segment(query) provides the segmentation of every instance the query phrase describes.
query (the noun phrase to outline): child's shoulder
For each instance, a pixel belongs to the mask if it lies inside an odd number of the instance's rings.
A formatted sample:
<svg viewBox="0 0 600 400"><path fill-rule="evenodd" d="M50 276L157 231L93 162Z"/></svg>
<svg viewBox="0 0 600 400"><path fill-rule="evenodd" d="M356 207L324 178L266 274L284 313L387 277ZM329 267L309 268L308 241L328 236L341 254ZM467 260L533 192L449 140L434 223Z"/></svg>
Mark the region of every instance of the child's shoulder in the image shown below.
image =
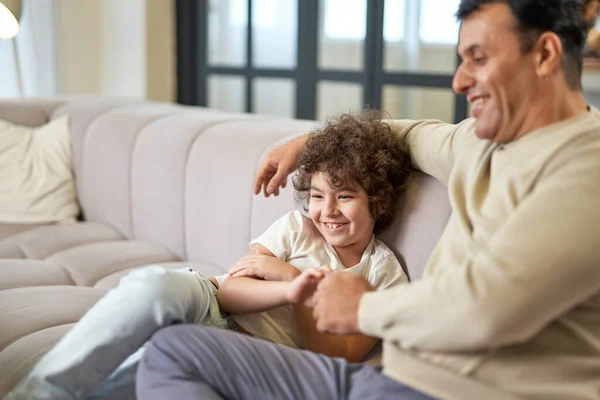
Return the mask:
<svg viewBox="0 0 600 400"><path fill-rule="evenodd" d="M288 213L288 218L293 219L297 227L299 233L303 236L310 238L311 240L322 239L321 235L314 223L312 219L301 212L297 210L295 210Z"/></svg>
<svg viewBox="0 0 600 400"><path fill-rule="evenodd" d="M397 258L394 252L382 241L375 236L374 243L372 253L372 258L375 264L391 257L392 259L397 261Z"/></svg>
<svg viewBox="0 0 600 400"><path fill-rule="evenodd" d="M301 232L305 231L309 232L316 231L316 228L312 220L301 212L297 210L292 210L294 211L290 211L279 218L279 222L287 225L287 227L294 231Z"/></svg>

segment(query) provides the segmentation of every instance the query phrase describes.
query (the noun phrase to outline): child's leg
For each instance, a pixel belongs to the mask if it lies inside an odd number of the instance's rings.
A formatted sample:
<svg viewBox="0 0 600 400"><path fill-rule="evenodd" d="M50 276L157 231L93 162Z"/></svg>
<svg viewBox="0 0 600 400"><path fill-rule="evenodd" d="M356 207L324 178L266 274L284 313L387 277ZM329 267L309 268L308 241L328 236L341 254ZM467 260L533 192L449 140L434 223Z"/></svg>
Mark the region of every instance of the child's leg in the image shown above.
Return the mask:
<svg viewBox="0 0 600 400"><path fill-rule="evenodd" d="M59 399L81 398L97 389L125 359L140 348L159 328L178 322L201 323L216 326L226 326L226 322L221 317L215 297L216 290L208 279L200 277L192 269L170 270L157 266L134 271L122 279L118 286L96 303L53 349L46 354L23 381L14 389L9 398L38 399Z"/></svg>

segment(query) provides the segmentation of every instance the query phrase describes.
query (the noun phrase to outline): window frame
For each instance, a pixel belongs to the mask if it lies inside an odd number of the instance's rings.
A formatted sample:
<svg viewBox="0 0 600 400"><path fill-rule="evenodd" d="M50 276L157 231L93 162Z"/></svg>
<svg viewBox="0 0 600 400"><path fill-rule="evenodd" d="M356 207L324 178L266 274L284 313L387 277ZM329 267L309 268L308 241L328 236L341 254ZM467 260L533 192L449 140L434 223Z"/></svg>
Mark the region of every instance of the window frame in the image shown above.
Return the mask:
<svg viewBox="0 0 600 400"><path fill-rule="evenodd" d="M214 66L208 65L207 57L209 0L176 0L177 63L177 102L188 105L207 106L208 90L207 80L210 75L231 75L245 77L245 111L250 113L254 111L253 96L253 80L257 77L286 78L295 81L295 118L312 120L316 119L317 93L317 84L322 81L357 83L363 86L362 105L380 109L382 104L382 92L385 85L395 86L451 89L453 74L417 72L388 72L383 69L384 51L383 25L384 21L384 0L368 0L366 14L366 33L363 47L364 53L363 71L355 71L328 69L318 69L317 59L320 4L320 0L298 0L297 66L293 69L277 68L261 68L253 67L253 31L252 27L253 15L253 0L247 0L248 22L246 29L246 63L243 67ZM459 122L466 118L468 110L466 96L455 94L454 123Z"/></svg>

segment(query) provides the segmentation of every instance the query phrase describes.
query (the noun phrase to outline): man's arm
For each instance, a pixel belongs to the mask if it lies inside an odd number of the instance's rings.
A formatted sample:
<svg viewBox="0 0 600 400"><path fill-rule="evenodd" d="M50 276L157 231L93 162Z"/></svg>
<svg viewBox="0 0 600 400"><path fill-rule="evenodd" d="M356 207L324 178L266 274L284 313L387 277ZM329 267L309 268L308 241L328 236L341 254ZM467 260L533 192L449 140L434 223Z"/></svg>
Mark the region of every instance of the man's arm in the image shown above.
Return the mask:
<svg viewBox="0 0 600 400"><path fill-rule="evenodd" d="M457 157L470 149L480 141L475 134L474 119L467 119L456 125L446 123L436 120L423 120L419 121L409 120L387 120L398 139L401 146L407 148L410 152L413 167L422 171L434 177L446 186Z"/></svg>
<svg viewBox="0 0 600 400"><path fill-rule="evenodd" d="M479 141L475 135L473 119L468 119L456 125L444 123L436 120L424 120L420 121L408 120L389 120L383 121L390 125L403 148L407 146L410 151L414 167L437 178L440 182L447 184L456 156ZM272 194L278 195L280 189L285 187L288 175L296 169L297 161L308 138L308 134L295 138L271 151L263 159L256 174L254 190L255 195L262 191L266 197Z"/></svg>
<svg viewBox="0 0 600 400"><path fill-rule="evenodd" d="M363 295L359 305L358 324L362 332L399 343L402 347L444 351L471 351L518 343L528 340L553 320L600 291L600 247L597 242L600 237L600 196L599 171L597 151L592 148L587 156L579 155L564 163L555 160L545 168L544 175L534 189L484 247L480 248L474 257L459 265L444 265L444 273L405 285L400 285L388 290Z"/></svg>

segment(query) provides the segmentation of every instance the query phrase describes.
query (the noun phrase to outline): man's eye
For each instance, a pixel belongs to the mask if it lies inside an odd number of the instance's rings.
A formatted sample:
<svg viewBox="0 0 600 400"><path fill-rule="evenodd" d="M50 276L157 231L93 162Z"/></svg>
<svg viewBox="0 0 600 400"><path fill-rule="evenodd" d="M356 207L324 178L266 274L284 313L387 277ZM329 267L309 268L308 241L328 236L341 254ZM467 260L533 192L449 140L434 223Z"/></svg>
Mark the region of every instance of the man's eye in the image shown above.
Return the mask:
<svg viewBox="0 0 600 400"><path fill-rule="evenodd" d="M485 61L485 57L474 57L473 59L473 63L476 65L480 65L484 63Z"/></svg>

